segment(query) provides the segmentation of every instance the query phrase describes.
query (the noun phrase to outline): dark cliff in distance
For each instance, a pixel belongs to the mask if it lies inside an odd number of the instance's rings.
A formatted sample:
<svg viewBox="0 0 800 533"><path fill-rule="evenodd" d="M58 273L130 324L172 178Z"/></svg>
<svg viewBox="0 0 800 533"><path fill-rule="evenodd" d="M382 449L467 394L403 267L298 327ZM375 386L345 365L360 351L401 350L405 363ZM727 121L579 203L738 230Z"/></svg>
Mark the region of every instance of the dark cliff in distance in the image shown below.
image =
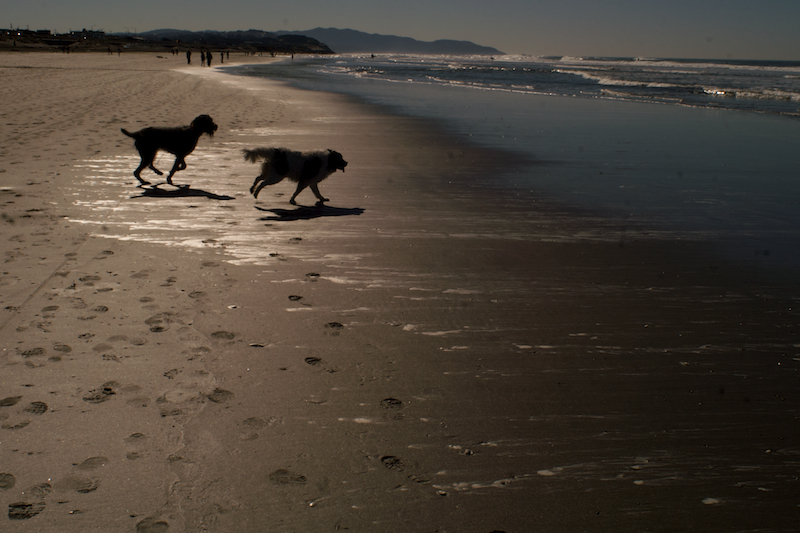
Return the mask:
<svg viewBox="0 0 800 533"><path fill-rule="evenodd" d="M482 55L497 56L506 54L494 48L478 45L469 41L439 40L430 42L420 41L411 38L386 35L370 34L354 30L329 28L316 28L311 30L287 32L274 32L279 35L287 34L302 35L323 42L336 53L375 53L390 54L388 53L427 55Z"/></svg>
<svg viewBox="0 0 800 533"><path fill-rule="evenodd" d="M203 31L195 32L183 30L164 29L138 33L125 33L107 34L102 31L86 30L74 31L64 34L55 34L48 30L32 30L9 29L0 31L0 50L17 51L44 51L59 50L72 52L117 50L134 51L163 52L178 49L236 50L246 52L263 52L277 54L333 54L332 50L313 38L300 35L288 34L279 35L258 30L220 32L216 31Z"/></svg>
<svg viewBox="0 0 800 533"><path fill-rule="evenodd" d="M334 53L327 45L311 37L290 33L278 34L259 30L217 31L203 31L195 32L183 30L163 29L135 34L137 38L153 42L168 43L175 46L189 46L216 49L240 49L279 53L328 54Z"/></svg>

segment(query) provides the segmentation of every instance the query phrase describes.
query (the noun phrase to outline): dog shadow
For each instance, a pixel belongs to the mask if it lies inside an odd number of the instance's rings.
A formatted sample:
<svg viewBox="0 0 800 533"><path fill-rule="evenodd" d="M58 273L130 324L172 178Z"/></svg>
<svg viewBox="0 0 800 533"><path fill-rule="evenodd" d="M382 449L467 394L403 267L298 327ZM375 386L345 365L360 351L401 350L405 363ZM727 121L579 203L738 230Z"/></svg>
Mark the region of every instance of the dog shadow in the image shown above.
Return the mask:
<svg viewBox="0 0 800 533"><path fill-rule="evenodd" d="M187 185L177 186L177 189L161 189L158 184L146 187L141 187L142 191L140 195L134 196L131 198L141 198L145 197L152 198L169 198L192 197L203 197L215 200L234 200L235 197L224 195L220 195L199 189L194 189Z"/></svg>
<svg viewBox="0 0 800 533"><path fill-rule="evenodd" d="M324 217L357 216L363 214L365 210L362 208L343 208L328 206L323 204L310 207L306 206L299 206L293 209L289 209L277 208L267 209L255 206L257 210L271 213L274 215L264 217L258 220L267 221L286 221L309 220Z"/></svg>

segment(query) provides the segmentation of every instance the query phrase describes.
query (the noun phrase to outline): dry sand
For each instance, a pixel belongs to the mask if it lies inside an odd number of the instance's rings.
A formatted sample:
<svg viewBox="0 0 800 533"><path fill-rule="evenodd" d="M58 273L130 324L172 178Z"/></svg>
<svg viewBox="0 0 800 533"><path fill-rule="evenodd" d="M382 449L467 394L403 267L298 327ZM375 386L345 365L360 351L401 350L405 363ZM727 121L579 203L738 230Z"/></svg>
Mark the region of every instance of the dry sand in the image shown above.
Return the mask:
<svg viewBox="0 0 800 533"><path fill-rule="evenodd" d="M502 164L496 155L443 136L432 123L401 117L334 95L301 92L273 82L234 78L172 56L84 54L1 54L0 239L4 261L0 287L0 480L1 530L26 532L165 531L253 532L258 531L480 532L575 531L791 531L798 515L798 405L795 291L757 271L726 263L698 244L649 242L607 223L577 218L549 204L471 188L460 181ZM289 206L290 184L268 187L257 202L246 193L258 168L241 160L241 147L336 148L351 163L320 186L330 201L325 210ZM204 137L175 180L189 188L138 189L131 173L139 160L120 128L184 124L205 112L221 126L214 138ZM306 191L297 200L310 206L314 197ZM577 238L588 229L604 238Z"/></svg>

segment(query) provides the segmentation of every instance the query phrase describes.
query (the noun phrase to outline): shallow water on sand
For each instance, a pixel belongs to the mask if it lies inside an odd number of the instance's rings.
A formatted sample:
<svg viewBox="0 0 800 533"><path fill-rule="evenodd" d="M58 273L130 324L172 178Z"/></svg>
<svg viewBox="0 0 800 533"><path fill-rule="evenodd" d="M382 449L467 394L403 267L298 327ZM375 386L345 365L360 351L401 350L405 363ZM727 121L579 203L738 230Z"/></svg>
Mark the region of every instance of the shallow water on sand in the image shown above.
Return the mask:
<svg viewBox="0 0 800 533"><path fill-rule="evenodd" d="M729 257L797 268L800 264L800 251L795 243L795 229L800 226L800 182L796 178L800 161L795 148L800 142L800 121L790 117L761 115L747 112L560 96L547 96L417 83L405 83L318 73L313 62L307 68L304 64L261 66L254 71L275 75L303 87L351 94L399 113L428 118L468 141L529 160L512 171L467 176L483 187L527 191L594 213L673 234L682 239L707 239L724 241Z"/></svg>

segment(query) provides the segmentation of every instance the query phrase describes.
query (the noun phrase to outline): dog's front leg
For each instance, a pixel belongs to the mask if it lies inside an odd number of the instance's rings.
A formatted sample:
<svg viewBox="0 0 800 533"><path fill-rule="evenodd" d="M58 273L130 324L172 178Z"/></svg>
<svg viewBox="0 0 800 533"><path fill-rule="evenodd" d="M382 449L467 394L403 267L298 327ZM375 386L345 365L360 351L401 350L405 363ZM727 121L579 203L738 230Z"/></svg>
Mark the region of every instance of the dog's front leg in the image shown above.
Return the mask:
<svg viewBox="0 0 800 533"><path fill-rule="evenodd" d="M312 191L318 199L320 203L325 202L330 200L322 196L318 188L317 184L311 184L310 187Z"/></svg>
<svg viewBox="0 0 800 533"><path fill-rule="evenodd" d="M170 185L174 185L172 181L172 176L178 171L183 170L187 167L185 161L181 158L176 158L174 165L167 177L167 183Z"/></svg>

